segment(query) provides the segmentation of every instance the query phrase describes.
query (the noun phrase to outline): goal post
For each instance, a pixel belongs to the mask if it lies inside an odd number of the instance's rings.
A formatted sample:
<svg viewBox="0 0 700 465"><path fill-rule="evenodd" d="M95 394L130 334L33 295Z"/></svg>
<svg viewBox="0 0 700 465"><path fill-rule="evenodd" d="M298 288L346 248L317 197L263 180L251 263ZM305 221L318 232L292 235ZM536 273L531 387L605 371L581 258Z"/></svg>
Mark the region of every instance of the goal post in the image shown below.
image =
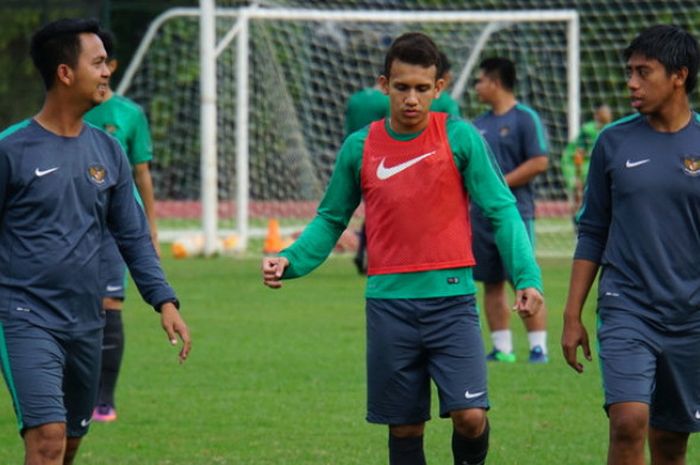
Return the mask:
<svg viewBox="0 0 700 465"><path fill-rule="evenodd" d="M311 216L328 179L336 153L342 142L342 115L347 95L374 82L390 39L411 29L427 32L451 59L456 80L451 92L469 120L485 109L469 96L469 83L476 66L483 55L497 53L513 58L520 74L527 67L525 101L540 112L555 147L561 146L574 136L580 125L579 90L579 19L576 10L440 11L335 10L251 7L214 9L211 0L201 0L201 8L177 8L164 13L152 23L117 90L145 106L153 127L156 163L153 169L157 198L173 208L189 206L184 227L169 220L161 229L163 238L171 238L184 229L204 231L206 253L214 253L218 237L235 230L239 248L245 248L248 240L263 231L265 217L285 216L285 209L297 209L282 225L290 230L300 228ZM539 197L546 201L562 201L564 194L555 169L542 184L552 191ZM192 152L198 150L200 172L194 174ZM178 167L198 179L198 186L178 173ZM191 117L193 100L198 103L199 121ZM194 58L191 39L199 38L199 53ZM160 163L159 143L166 159ZM547 254L548 245L540 244Z"/></svg>

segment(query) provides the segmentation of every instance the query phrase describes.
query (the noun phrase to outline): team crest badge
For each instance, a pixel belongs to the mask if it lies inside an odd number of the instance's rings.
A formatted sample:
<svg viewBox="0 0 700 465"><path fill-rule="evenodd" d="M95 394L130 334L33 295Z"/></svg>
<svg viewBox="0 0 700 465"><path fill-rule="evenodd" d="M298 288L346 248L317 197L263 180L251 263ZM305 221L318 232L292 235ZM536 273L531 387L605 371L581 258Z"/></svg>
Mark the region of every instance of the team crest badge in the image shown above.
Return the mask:
<svg viewBox="0 0 700 465"><path fill-rule="evenodd" d="M104 183L106 175L106 169L101 165L91 165L88 170L89 178L97 184L101 184Z"/></svg>
<svg viewBox="0 0 700 465"><path fill-rule="evenodd" d="M107 124L104 125L104 130L110 134L114 134L117 132L117 128L115 125L107 123Z"/></svg>
<svg viewBox="0 0 700 465"><path fill-rule="evenodd" d="M696 176L700 176L700 157L694 156L688 156L683 156L683 170L687 175L695 177Z"/></svg>
<svg viewBox="0 0 700 465"><path fill-rule="evenodd" d="M501 137L505 137L510 133L510 129L508 126L504 126L499 129L499 133Z"/></svg>

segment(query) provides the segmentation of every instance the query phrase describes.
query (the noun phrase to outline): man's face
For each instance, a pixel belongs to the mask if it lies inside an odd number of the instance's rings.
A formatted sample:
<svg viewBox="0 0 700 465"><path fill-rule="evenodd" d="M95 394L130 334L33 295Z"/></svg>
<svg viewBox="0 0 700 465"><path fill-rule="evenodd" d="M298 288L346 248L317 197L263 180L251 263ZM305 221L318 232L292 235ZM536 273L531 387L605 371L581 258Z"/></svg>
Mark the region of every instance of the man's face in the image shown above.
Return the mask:
<svg viewBox="0 0 700 465"><path fill-rule="evenodd" d="M686 72L667 73L665 68L657 59L651 59L639 54L633 54L628 60L626 69L627 73L627 85L630 91L631 105L642 114L657 114L670 99L671 95L679 86L684 86Z"/></svg>
<svg viewBox="0 0 700 465"><path fill-rule="evenodd" d="M399 133L412 133L417 132L427 127L430 106L443 84L443 80L436 80L437 67L433 65L427 68L419 65L408 64L399 60L394 60L391 65L389 77L380 76L379 83L384 93L388 95L390 100L391 122L392 129Z"/></svg>
<svg viewBox="0 0 700 465"><path fill-rule="evenodd" d="M74 75L74 80L73 85L76 96L84 97L90 101L91 106L97 105L103 102L106 96L111 72L107 64L107 56L101 40L96 34L88 33L80 34L81 50L76 67L73 71Z"/></svg>
<svg viewBox="0 0 700 465"><path fill-rule="evenodd" d="M489 76L485 74L483 70L479 70L474 86L479 102L488 104L491 103L497 84L494 79Z"/></svg>

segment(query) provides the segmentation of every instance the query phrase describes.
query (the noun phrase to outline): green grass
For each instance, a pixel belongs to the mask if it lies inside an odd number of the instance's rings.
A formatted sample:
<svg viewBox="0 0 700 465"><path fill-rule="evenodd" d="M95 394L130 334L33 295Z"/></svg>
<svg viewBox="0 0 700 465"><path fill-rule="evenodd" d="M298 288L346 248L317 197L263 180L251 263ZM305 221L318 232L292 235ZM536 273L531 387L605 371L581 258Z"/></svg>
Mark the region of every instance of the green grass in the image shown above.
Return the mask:
<svg viewBox="0 0 700 465"><path fill-rule="evenodd" d="M128 342L118 392L119 420L112 424L94 424L84 442L76 464L200 465L319 465L378 465L386 463L386 428L364 422L365 398L363 279L357 276L348 257L334 257L309 277L285 283L284 290L272 291L262 287L258 259L164 260L168 275L179 294L194 340L192 356L182 367L176 363L176 350L168 345L156 314L139 301L132 284L124 316ZM521 323L512 321L520 361L513 365L490 365L490 383L492 438L490 465L586 465L604 463L607 444L607 422L602 409L602 394L597 363L588 364L584 375L577 375L563 363L558 344L569 266L567 261L542 260L549 310L551 364L531 367L526 362L526 339ZM8 395L5 389L0 390L0 464L19 464L22 460L22 449ZM450 422L436 418L427 424L426 449L430 464L451 464L449 448ZM700 444L693 438L687 463L700 463ZM593 328L593 311L587 308L588 328Z"/></svg>

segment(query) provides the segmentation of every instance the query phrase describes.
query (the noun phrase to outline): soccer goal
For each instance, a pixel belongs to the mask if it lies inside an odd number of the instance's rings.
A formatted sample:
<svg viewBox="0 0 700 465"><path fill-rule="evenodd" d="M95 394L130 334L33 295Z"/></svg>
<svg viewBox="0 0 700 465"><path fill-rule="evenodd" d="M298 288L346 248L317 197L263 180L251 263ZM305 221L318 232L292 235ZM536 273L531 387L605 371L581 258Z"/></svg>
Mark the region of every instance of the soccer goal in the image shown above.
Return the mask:
<svg viewBox="0 0 700 465"><path fill-rule="evenodd" d="M203 1L202 8L180 8L167 11L152 23L117 90L142 104L149 115L153 134L155 161L152 166L162 238L171 239L185 231L204 231L208 252L214 252L217 238L234 232L242 249L250 239L263 235L268 218L277 218L286 234L300 229L312 218L333 168L334 158L343 140L344 107L349 94L373 84L383 65L383 57L392 39L406 31L421 31L430 35L451 60L454 80L449 92L459 101L464 118L471 119L486 109L475 98L471 84L480 60L487 56L507 56L518 65L518 99L538 110L547 129L553 153L558 153L579 126L579 18L574 10L466 11L424 11L330 10L251 7L215 9ZM572 250L573 234L566 196L555 157L550 171L537 180L539 254L566 255ZM359 224L362 208L356 214Z"/></svg>

